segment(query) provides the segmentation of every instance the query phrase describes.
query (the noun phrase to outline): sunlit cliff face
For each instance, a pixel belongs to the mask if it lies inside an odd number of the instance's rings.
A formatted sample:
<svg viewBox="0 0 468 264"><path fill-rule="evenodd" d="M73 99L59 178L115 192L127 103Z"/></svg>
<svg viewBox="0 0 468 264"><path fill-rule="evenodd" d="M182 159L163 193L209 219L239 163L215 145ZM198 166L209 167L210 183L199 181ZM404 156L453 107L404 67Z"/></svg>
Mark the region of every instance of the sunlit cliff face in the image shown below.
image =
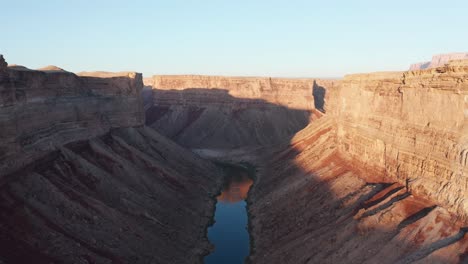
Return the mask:
<svg viewBox="0 0 468 264"><path fill-rule="evenodd" d="M248 176L246 172L239 172L237 175L230 177L226 181L225 185L221 194L217 198L218 201L229 203L233 203L241 201L247 198L248 191L253 182Z"/></svg>

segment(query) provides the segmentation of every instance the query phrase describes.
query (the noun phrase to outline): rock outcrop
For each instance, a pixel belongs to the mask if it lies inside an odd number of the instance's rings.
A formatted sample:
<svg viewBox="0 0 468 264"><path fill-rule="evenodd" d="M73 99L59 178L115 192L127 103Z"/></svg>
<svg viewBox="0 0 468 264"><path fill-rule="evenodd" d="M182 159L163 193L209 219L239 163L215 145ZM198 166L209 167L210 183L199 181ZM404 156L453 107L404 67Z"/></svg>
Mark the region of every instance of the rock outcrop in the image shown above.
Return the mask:
<svg viewBox="0 0 468 264"><path fill-rule="evenodd" d="M410 65L410 69L408 70L420 70L441 67L453 60L461 60L468 59L468 53L466 52L462 52L458 53L453 53L441 54L433 56L431 61L423 62Z"/></svg>
<svg viewBox="0 0 468 264"><path fill-rule="evenodd" d="M0 177L22 167L49 152L69 142L85 139L104 134L112 128L139 126L144 125L144 115L140 95L143 84L141 74L137 73L87 74L80 76L67 72L54 69L37 71L11 67L5 68L5 63L1 63L3 67L0 71L0 123L2 128L0 132Z"/></svg>
<svg viewBox="0 0 468 264"><path fill-rule="evenodd" d="M241 77L197 76L154 76L152 80L148 80L147 84L153 87L154 106L147 110L147 124L158 131L186 147L193 148L228 148L258 145L269 145L289 141L294 134L308 124L311 119L321 114L317 109L324 111L324 92L323 85L333 86L333 81L313 79L288 79Z"/></svg>

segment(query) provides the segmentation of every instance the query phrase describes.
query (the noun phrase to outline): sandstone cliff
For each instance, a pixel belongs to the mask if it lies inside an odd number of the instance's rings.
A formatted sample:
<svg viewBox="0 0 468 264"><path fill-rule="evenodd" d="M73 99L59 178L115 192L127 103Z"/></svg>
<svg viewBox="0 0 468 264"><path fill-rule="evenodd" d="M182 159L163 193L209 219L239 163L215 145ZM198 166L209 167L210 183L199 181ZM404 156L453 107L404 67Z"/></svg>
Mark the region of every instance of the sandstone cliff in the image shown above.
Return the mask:
<svg viewBox="0 0 468 264"><path fill-rule="evenodd" d="M324 92L323 85L333 86L333 81L313 79L288 79L245 77L197 76L154 76L152 80L148 80L147 84L153 87L154 106L147 111L147 124L186 147L195 148L228 148L257 145L269 145L288 141L298 131L307 125L311 119L321 114L319 111L324 111Z"/></svg>
<svg viewBox="0 0 468 264"><path fill-rule="evenodd" d="M357 161L361 168L365 168L367 176L379 175L390 181L397 181L403 184L407 184L413 193L429 198L465 219L468 217L468 165L467 161L468 141L468 66L457 62L449 65L431 70L347 76L342 82L338 98L340 106L338 117L338 134L340 149L350 160Z"/></svg>
<svg viewBox="0 0 468 264"><path fill-rule="evenodd" d="M2 129L0 133L0 177L27 164L44 154L68 142L85 139L104 134L112 128L123 127L140 126L144 124L144 117L140 94L142 87L142 78L140 73L90 74L76 75L72 73L55 69L50 69L38 71L15 67L7 68L3 60L0 71L0 122Z"/></svg>

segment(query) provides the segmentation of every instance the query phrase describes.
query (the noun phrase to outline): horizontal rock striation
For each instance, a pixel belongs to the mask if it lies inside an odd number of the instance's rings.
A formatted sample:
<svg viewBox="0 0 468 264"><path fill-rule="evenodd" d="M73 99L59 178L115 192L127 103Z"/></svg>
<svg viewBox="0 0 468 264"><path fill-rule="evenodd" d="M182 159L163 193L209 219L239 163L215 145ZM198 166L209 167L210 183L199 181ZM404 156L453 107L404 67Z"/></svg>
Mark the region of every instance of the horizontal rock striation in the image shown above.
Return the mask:
<svg viewBox="0 0 468 264"><path fill-rule="evenodd" d="M292 109L309 110L314 109L314 102L312 93L312 89L315 79L290 79L251 77L233 77L213 76L183 75L181 76L154 76L152 85L157 89L166 90L183 90L191 88L218 89L225 90L227 94L233 97L248 100L255 105L255 99L273 104L287 107ZM199 103L218 103L215 97L209 97L206 102ZM159 102L157 96L154 102Z"/></svg>
<svg viewBox="0 0 468 264"><path fill-rule="evenodd" d="M397 181L405 185L415 194L430 198L466 220L468 216L468 163L466 158L468 151L468 66L456 63L430 70L406 72L347 76L342 82L339 96L340 106L338 117L338 131L339 145L342 152L359 167L366 171L367 177L378 176L390 181Z"/></svg>
<svg viewBox="0 0 468 264"><path fill-rule="evenodd" d="M307 125L312 118L321 115L320 111L325 111L324 106L325 90L322 85L333 86L334 81L309 79L287 79L244 77L191 76L156 76L145 82L153 87L154 106L147 111L147 124L163 134L173 139L182 145L191 148L231 148L256 145L269 145L288 141L298 131Z"/></svg>
<svg viewBox="0 0 468 264"><path fill-rule="evenodd" d="M44 70L38 71L15 67L7 67L3 59L0 66L0 140L0 176L7 174L25 165L68 142L89 138L106 133L112 128L138 126L144 125L144 115L140 95L143 84L141 74L137 73L98 73L94 74L90 73L79 75L49 67Z"/></svg>

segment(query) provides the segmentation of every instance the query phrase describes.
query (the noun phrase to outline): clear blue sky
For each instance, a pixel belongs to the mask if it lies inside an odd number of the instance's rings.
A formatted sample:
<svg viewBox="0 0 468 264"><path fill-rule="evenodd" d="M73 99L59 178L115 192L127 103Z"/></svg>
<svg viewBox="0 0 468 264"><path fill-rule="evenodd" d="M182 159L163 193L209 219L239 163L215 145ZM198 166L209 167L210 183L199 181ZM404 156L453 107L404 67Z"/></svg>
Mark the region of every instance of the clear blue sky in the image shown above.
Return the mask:
<svg viewBox="0 0 468 264"><path fill-rule="evenodd" d="M157 74L198 74L315 77L333 77L351 73L387 70L405 70L410 63L427 60L434 54L447 52L468 51L468 1L421 1L417 0L367 1L350 0L344 1L323 0L319 1L231 0L169 0L163 1L45 0L40 1L0 0L2 27L0 31L0 54L4 54L8 62L35 68L51 64L59 66L71 71L96 70L116 71L131 70L142 72L146 75Z"/></svg>

